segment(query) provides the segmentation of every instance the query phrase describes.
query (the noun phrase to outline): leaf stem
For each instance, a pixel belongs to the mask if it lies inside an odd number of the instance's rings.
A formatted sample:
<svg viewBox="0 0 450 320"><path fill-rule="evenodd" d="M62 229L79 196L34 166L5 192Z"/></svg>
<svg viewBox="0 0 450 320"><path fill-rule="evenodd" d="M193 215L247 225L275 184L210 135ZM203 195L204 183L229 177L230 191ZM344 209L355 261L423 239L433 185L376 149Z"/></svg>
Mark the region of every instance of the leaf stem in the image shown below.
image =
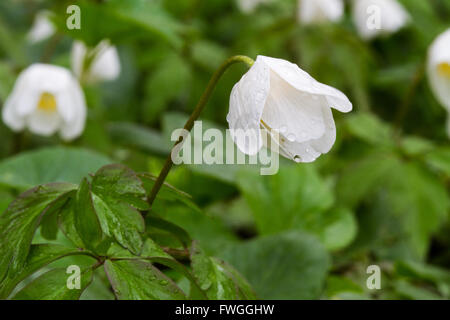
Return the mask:
<svg viewBox="0 0 450 320"><path fill-rule="evenodd" d="M240 62L244 63L250 68L254 62L250 57L240 55L236 55L226 60L216 71L213 75L198 103L184 127L185 130L190 131L193 127L194 123L199 117L206 105L218 82L227 69L232 65ZM168 174L173 165L172 158L172 151L167 158L163 167L149 195L147 200L151 207L156 197ZM183 137L180 137L178 141L173 146L172 150L183 141Z"/></svg>

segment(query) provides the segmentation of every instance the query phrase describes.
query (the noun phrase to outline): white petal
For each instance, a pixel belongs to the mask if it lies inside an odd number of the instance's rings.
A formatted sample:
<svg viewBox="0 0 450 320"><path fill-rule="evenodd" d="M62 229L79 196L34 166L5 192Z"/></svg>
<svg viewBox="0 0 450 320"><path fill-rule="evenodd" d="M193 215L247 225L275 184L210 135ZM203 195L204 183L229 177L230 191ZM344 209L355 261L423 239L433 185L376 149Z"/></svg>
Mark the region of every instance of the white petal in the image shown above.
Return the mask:
<svg viewBox="0 0 450 320"><path fill-rule="evenodd" d="M80 78L82 73L83 64L87 49L83 42L79 41L74 41L72 45L71 58L71 67L74 74L77 78Z"/></svg>
<svg viewBox="0 0 450 320"><path fill-rule="evenodd" d="M285 60L262 56L258 56L257 61L259 60L265 64L273 71L292 86L298 90L312 95L325 97L329 107L336 109L342 112L348 112L352 110L352 104L346 96L340 91L317 81L306 72L302 70L296 65Z"/></svg>
<svg viewBox="0 0 450 320"><path fill-rule="evenodd" d="M14 131L20 131L24 129L25 123L24 118L17 114L15 109L14 98L16 97L9 97L6 101L3 107L2 112L2 116L4 123Z"/></svg>
<svg viewBox="0 0 450 320"><path fill-rule="evenodd" d="M339 20L343 16L344 10L344 4L342 0L299 0L298 12L298 16L301 23L304 24L322 23L328 21L334 22Z"/></svg>
<svg viewBox="0 0 450 320"><path fill-rule="evenodd" d="M428 55L428 59L427 68L430 85L438 101L450 112L450 76L441 74L438 70L438 66L443 63L446 63L450 65L450 28L437 38L430 47Z"/></svg>
<svg viewBox="0 0 450 320"><path fill-rule="evenodd" d="M30 131L36 134L45 136L49 136L56 132L59 127L61 123L61 118L57 112L49 112L38 110L36 110L26 118L27 125Z"/></svg>
<svg viewBox="0 0 450 320"><path fill-rule="evenodd" d="M50 21L49 16L50 13L46 11L40 11L36 16L33 25L31 29L27 35L28 40L33 43L42 41L52 36L55 32L55 28L52 22Z"/></svg>
<svg viewBox="0 0 450 320"><path fill-rule="evenodd" d="M91 75L94 80L104 80L108 81L116 79L119 76L121 68L118 52L116 47L109 45L107 41L102 41L99 45L99 52L94 61L91 67L90 71Z"/></svg>
<svg viewBox="0 0 450 320"><path fill-rule="evenodd" d="M100 81L110 81L116 79L119 75L121 70L121 66L117 48L110 45L108 40L104 40L98 44L96 48L91 51L96 53L96 55L85 75L82 75L84 62L88 50L84 43L76 40L73 44L71 56L71 65L75 75L79 78L83 77L88 83L96 83Z"/></svg>
<svg viewBox="0 0 450 320"><path fill-rule="evenodd" d="M60 134L61 138L67 141L72 140L80 136L84 130L87 113L87 110L85 102L85 98L82 90L77 81L74 78L72 87L67 96L71 99L71 103L66 106L71 107L71 117L65 117L62 126L61 124Z"/></svg>
<svg viewBox="0 0 450 320"><path fill-rule="evenodd" d="M368 40L373 38L381 34L388 34L396 32L407 24L410 20L410 16L404 7L396 0L355 0L353 8L353 20L361 37ZM379 25L375 26L373 23L373 17L378 16L379 14Z"/></svg>
<svg viewBox="0 0 450 320"><path fill-rule="evenodd" d="M260 132L260 122L262 114L270 88L270 76L269 69L265 64L260 61L256 61L250 69L233 88L230 98L230 106L227 120L229 124L231 137L241 151L246 154L254 155L260 150L263 144ZM245 136L247 133L247 139Z"/></svg>
<svg viewBox="0 0 450 320"><path fill-rule="evenodd" d="M272 71L271 78L270 95L269 93L262 116L262 120L272 129L278 131L282 134L290 141L302 142L319 138L324 134L325 130L321 105L327 105L326 100L321 96L314 96L298 90L285 81L277 74Z"/></svg>

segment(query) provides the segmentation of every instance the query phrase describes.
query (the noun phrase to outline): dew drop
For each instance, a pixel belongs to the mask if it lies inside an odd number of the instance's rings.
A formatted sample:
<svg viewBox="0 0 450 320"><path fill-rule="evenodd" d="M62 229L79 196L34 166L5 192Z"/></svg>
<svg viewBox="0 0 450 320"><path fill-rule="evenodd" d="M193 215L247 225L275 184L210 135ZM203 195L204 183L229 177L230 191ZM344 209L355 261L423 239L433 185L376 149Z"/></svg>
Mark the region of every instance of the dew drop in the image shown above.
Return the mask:
<svg viewBox="0 0 450 320"><path fill-rule="evenodd" d="M291 133L287 135L287 139L291 142L294 142L296 140L296 136L293 134Z"/></svg>
<svg viewBox="0 0 450 320"><path fill-rule="evenodd" d="M168 281L166 280L161 280L159 281L160 285L164 285L162 286L168 285Z"/></svg>

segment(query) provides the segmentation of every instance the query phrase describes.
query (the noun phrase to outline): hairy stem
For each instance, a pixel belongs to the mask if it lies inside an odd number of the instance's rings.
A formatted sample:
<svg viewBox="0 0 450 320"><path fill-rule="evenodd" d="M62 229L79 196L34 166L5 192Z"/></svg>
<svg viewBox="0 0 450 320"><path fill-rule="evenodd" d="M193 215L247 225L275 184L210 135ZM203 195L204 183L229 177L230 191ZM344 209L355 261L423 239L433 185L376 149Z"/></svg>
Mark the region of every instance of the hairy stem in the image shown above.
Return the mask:
<svg viewBox="0 0 450 320"><path fill-rule="evenodd" d="M230 66L236 63L243 62L249 67L253 66L254 61L250 58L246 56L237 55L230 58L225 61L217 70L213 75L208 84L207 87L190 117L183 128L188 131L191 131L195 121L198 119L201 113L205 107L213 91L221 77ZM147 200L151 207L156 197L168 174L173 165L172 158L172 153L170 153L166 160L164 165L149 195ZM176 147L183 141L183 137L180 137L178 141L173 146L172 150Z"/></svg>

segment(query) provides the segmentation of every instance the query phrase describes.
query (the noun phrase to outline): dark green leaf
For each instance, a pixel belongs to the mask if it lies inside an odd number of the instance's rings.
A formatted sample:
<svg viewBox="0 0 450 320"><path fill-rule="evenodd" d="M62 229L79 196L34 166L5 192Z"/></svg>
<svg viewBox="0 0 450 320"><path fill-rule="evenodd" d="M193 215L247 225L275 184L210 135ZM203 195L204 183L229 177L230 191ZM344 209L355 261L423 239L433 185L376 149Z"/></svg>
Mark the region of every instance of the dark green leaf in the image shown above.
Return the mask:
<svg viewBox="0 0 450 320"><path fill-rule="evenodd" d="M103 232L107 235L113 237L122 245L136 255L140 252L142 244L141 234L145 229L144 219L138 210L144 210L148 209L148 203L144 200L145 192L141 182L133 171L121 165L110 165L102 168L94 175L92 182L92 195L94 207L100 222Z"/></svg>
<svg viewBox="0 0 450 320"><path fill-rule="evenodd" d="M207 256L196 247L193 247L191 255L191 262L194 276L199 284L201 289L205 291L209 299L216 300L230 300L255 299L254 293L247 281L232 267L221 260L216 258Z"/></svg>
<svg viewBox="0 0 450 320"><path fill-rule="evenodd" d="M83 179L76 196L76 200L74 221L77 231L86 247L86 248L93 249L97 246L102 239L102 232L100 224L94 208L91 191L91 187L87 179Z"/></svg>
<svg viewBox="0 0 450 320"><path fill-rule="evenodd" d="M246 277L254 289L258 298L263 299L314 299L319 297L325 282L330 260L323 246L314 238L306 234L295 232L291 232L259 238L242 244L231 245L223 254L224 259Z"/></svg>
<svg viewBox="0 0 450 320"><path fill-rule="evenodd" d="M47 211L52 210L52 206L59 206L66 201L68 193L73 190L75 186L70 184L56 183L36 187L24 193L11 204L6 211L0 217L0 282L9 274L17 273L23 266L25 262L33 236L42 218Z"/></svg>
<svg viewBox="0 0 450 320"><path fill-rule="evenodd" d="M23 267L17 273L10 275L1 283L0 296L1 300L7 298L17 284L31 274L52 262L58 259L60 259L69 255L89 255L89 253L85 251L59 245L47 244L41 244L37 245L31 245L27 259Z"/></svg>
<svg viewBox="0 0 450 320"><path fill-rule="evenodd" d="M186 299L185 294L176 285L173 281L156 268L150 263L142 260L118 260L116 261L106 260L104 267L115 293L116 297L121 300L174 300Z"/></svg>

